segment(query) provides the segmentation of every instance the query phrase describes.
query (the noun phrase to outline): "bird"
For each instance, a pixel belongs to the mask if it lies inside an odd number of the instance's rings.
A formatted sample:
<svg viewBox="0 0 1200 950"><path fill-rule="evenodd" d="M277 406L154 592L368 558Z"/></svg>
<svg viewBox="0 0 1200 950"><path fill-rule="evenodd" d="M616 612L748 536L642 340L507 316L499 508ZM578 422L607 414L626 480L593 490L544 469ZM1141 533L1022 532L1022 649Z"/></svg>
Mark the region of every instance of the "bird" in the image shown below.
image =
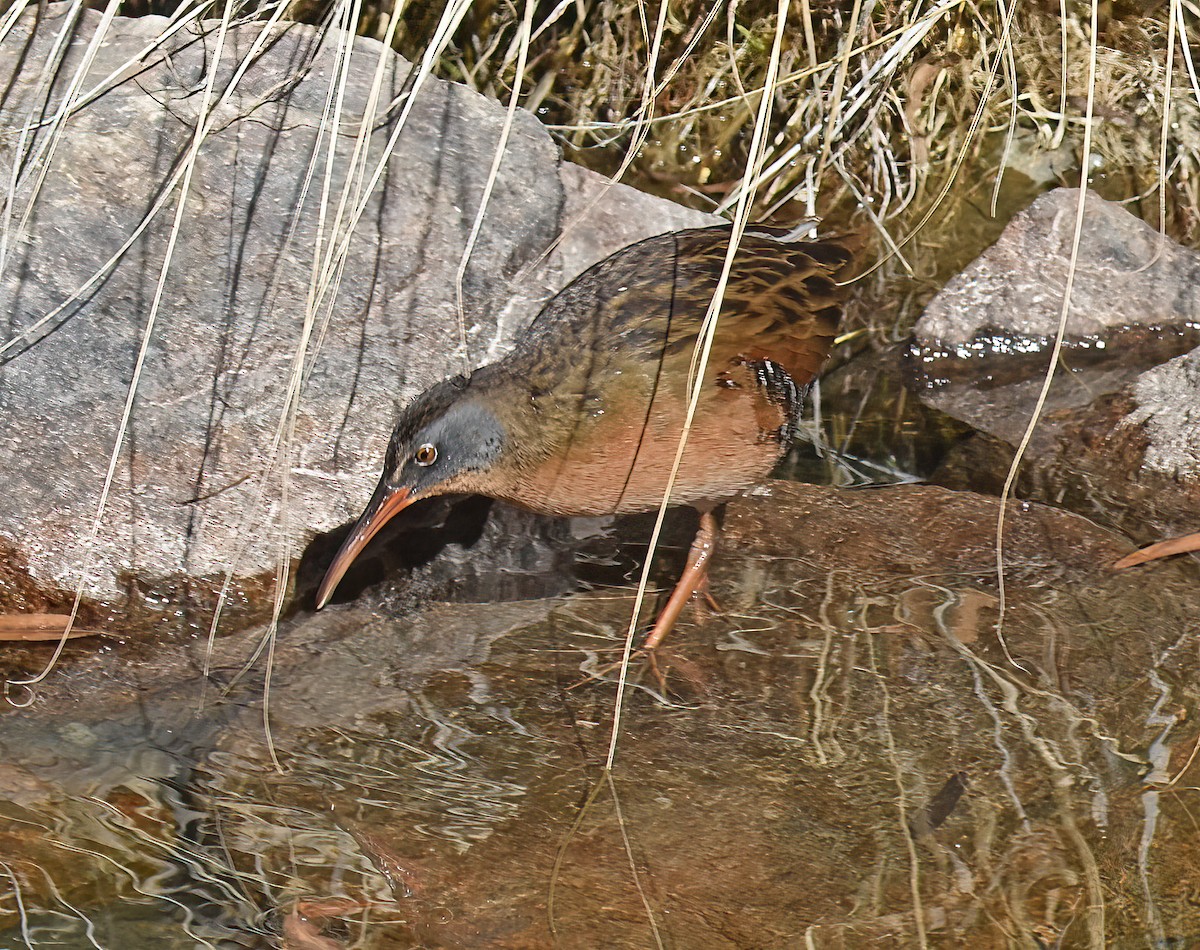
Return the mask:
<svg viewBox="0 0 1200 950"><path fill-rule="evenodd" d="M382 526L418 500L440 495L482 495L538 513L561 516L600 516L657 510L664 499L687 414L695 355L731 240L731 226L720 225L661 234L627 246L590 267L546 303L506 356L471 372L439 382L412 400L399 414L388 443L379 484L325 573L316 595L317 610L325 606L348 568ZM857 250L853 239L803 239L783 228L755 226L745 228L731 266L687 440L671 490L670 504L698 509L700 523L683 572L642 646L647 651L658 649L694 593L707 590L707 572L720 532L713 509L762 482L794 441L804 398L832 348L847 294L845 277Z"/></svg>

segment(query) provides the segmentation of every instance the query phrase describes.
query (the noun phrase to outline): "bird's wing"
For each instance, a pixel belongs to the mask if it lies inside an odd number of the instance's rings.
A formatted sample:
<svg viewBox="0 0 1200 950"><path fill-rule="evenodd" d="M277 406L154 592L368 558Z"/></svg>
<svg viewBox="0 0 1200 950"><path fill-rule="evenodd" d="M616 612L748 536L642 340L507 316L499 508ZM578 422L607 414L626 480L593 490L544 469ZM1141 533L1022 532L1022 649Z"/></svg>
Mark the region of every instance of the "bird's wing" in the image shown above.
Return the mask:
<svg viewBox="0 0 1200 950"><path fill-rule="evenodd" d="M663 234L627 247L591 267L546 304L527 332L513 362L528 379L532 390L549 392L571 380L602 380L615 370L628 371L632 362L657 363L673 372L690 363L725 260L731 230L725 226ZM812 380L829 353L836 331L846 290L838 281L851 259L852 249L837 241L788 241L778 229L750 228L743 235L730 274L709 361L714 376L733 362L769 360L784 369L800 387Z"/></svg>
<svg viewBox="0 0 1200 950"><path fill-rule="evenodd" d="M784 369L799 387L811 382L827 358L836 335L847 288L840 281L851 259L851 250L837 241L782 241L784 232L748 228L741 241L731 268L710 357L710 365L719 373L729 361L771 361ZM678 236L679 255L676 282L676 308L694 314L695 329L672 341L672 349L694 346L725 260L729 236L726 228L684 232Z"/></svg>

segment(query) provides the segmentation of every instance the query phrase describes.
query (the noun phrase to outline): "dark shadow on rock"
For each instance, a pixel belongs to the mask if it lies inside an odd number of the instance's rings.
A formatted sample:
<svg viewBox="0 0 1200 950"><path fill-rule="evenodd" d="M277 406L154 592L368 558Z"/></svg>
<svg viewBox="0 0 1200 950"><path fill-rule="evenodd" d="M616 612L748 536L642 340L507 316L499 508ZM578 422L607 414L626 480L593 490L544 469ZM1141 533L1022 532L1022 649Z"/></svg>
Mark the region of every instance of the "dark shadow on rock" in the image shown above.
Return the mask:
<svg viewBox="0 0 1200 950"><path fill-rule="evenodd" d="M410 574L416 568L431 563L450 543L471 549L481 538L493 501L479 496L454 498L432 498L415 503L400 516L386 525L353 563L331 598L333 605L354 601L368 588L399 572ZM296 602L308 610L313 608L316 591L333 558L353 527L352 522L334 531L317 536L306 549L297 568Z"/></svg>
<svg viewBox="0 0 1200 950"><path fill-rule="evenodd" d="M570 520L539 515L477 496L433 498L418 502L384 527L352 565L335 592L331 604L344 604L358 599L371 588L370 602L383 613L400 614L430 600L475 603L538 599L576 590L579 584L572 569L579 540L591 531L573 532ZM305 551L297 571L295 602L303 609L312 610L317 587L353 525L347 524L336 531L318 536Z"/></svg>
<svg viewBox="0 0 1200 950"><path fill-rule="evenodd" d="M819 448L804 440L798 442L775 473L776 477L847 487L873 487L926 481L957 445L975 431L974 427L916 397L911 378L911 361L904 346L869 343L820 378L821 418L826 422L822 435L829 443Z"/></svg>
<svg viewBox="0 0 1200 950"><path fill-rule="evenodd" d="M656 511L615 517L609 530L583 541L575 558L574 575L585 588L600 588L636 585L647 554L657 515ZM683 569L688 551L699 524L698 512L689 507L668 509L656 551L651 580L660 587L671 588Z"/></svg>
<svg viewBox="0 0 1200 950"><path fill-rule="evenodd" d="M478 496L427 499L414 505L382 530L353 564L331 598L331 604L346 604L364 597L384 610L407 610L422 601L483 602L543 598L578 590L636 586L649 548L657 512L619 516L603 527L593 520L543 517ZM694 508L669 508L655 555L650 581L659 588L670 590L682 570L700 519ZM317 587L352 526L348 524L336 531L318 536L305 551L298 568L295 600L302 610L312 610ZM723 506L717 510L718 521L723 520Z"/></svg>

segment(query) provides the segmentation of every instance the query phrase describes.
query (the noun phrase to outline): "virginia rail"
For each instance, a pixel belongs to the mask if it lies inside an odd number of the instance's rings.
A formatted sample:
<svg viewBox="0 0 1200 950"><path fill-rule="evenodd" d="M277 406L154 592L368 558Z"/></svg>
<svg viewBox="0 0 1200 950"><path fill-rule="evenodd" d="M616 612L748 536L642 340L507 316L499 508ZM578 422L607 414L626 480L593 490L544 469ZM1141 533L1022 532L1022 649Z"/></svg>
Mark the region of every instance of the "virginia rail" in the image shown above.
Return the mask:
<svg viewBox="0 0 1200 950"><path fill-rule="evenodd" d="M365 510L336 555L317 592L317 607L323 607L353 560L384 524L416 500L442 494L480 494L541 513L576 516L641 512L659 508L676 454L688 404L689 375L697 340L723 266L731 231L727 226L668 233L629 246L591 267L546 304L510 353L500 361L436 385L414 399L400 415L387 449L382 477ZM717 531L713 508L765 478L792 441L805 392L829 353L839 320L844 292L837 279L852 258L850 247L837 241L797 241L778 228L747 228L733 263L711 348L703 387L671 496L672 503L698 508L702 519L684 571L644 646L658 647L690 597L703 586Z"/></svg>

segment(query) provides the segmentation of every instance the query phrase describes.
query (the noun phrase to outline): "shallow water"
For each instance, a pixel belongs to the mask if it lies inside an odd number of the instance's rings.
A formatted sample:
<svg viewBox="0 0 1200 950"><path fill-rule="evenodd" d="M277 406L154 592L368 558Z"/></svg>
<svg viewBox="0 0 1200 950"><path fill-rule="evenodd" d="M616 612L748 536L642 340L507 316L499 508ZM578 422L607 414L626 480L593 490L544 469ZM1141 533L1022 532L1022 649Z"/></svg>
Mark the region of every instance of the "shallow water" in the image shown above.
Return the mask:
<svg viewBox="0 0 1200 950"><path fill-rule="evenodd" d="M1163 564L1150 576L1113 575L1106 568L1129 544L1066 512L1013 506L1003 649L996 632L992 499L909 485L866 492L774 483L767 493L730 506L712 585L723 612L684 617L659 674L635 662L610 783L604 777L615 699L614 673L633 598L612 585L588 593L496 604L430 604L406 613L380 609L382 594L288 622L276 642L270 693L274 765L262 725L262 664L227 693L201 688L199 644L167 642L154 656L79 660L47 684L35 709L5 715L0 838L6 876L0 945L46 947L634 947L917 946L1188 946L1200 938L1191 856L1199 838L1187 769L1197 738L1194 568ZM251 647L235 636L217 644L212 679L229 683ZM637 552L629 549L607 548L618 567Z"/></svg>
<svg viewBox="0 0 1200 950"><path fill-rule="evenodd" d="M598 538L525 522L509 511L491 514L517 540L498 556L522 561L515 572L471 554L484 512L459 509L438 541L348 579L344 602L318 615L296 609L263 656L255 633L225 636L207 657L202 634L164 633L149 643L79 640L27 709L0 712L0 948L537 947L1200 947L1200 886L1196 885L1197 593L1195 564L1176 561L1124 576L1106 569L1130 545L1081 517L1018 504L1011 511L1004 625L993 564L994 500L917 485L930 479L987 492L1003 477L1003 459L958 453L974 431L921 404L903 380L897 349L848 361L823 379L824 444L789 456L777 475L839 486L837 490L775 485L729 508L712 586L722 612L686 614L656 672L635 660L609 774L617 674L648 519L623 519ZM1039 186L1009 173L995 219L982 200L956 200L933 250L911 255L925 293L967 263ZM1046 360L1042 340L1027 359L968 364L971 383L992 374L980 411L1004 417ZM1039 495L1131 531L1068 485L1040 484ZM655 582L668 585L687 541L687 515L672 526ZM1067 355L1076 379L1091 387L1107 370L1090 343ZM47 647L6 648L3 666L39 668ZM934 360L925 382L954 381L952 364ZM452 574L419 574L454 557Z"/></svg>

